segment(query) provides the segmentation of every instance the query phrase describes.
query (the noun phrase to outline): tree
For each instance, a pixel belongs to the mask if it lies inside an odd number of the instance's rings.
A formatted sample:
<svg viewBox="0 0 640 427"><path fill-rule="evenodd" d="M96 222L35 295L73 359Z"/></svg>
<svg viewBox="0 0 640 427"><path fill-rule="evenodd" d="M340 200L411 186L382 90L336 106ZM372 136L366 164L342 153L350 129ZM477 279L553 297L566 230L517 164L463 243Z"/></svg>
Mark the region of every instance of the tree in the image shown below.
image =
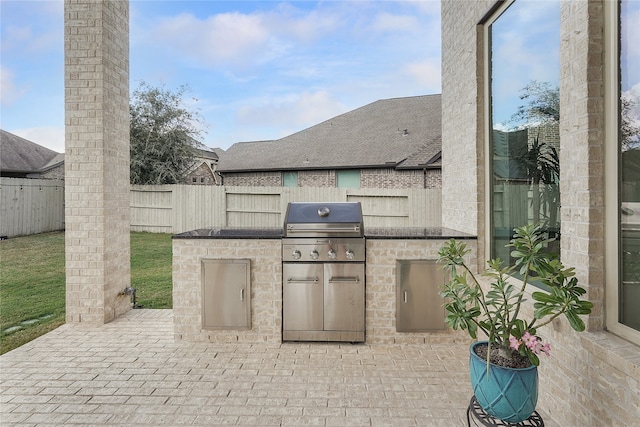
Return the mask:
<svg viewBox="0 0 640 427"><path fill-rule="evenodd" d="M198 148L202 146L200 140L203 132L198 128L203 122L197 111L190 110L184 101L184 94L189 91L188 86L182 85L174 92L161 88L154 88L142 81L133 93L130 104L130 160L131 184L173 184L183 182L189 169L194 163Z"/></svg>
<svg viewBox="0 0 640 427"><path fill-rule="evenodd" d="M625 93L621 94L619 107L620 109L620 131L621 151L624 152L634 149L640 148L640 109L636 108L636 103L630 91Z"/></svg>
<svg viewBox="0 0 640 427"><path fill-rule="evenodd" d="M554 228L558 226L558 208L560 201L559 187L558 187L560 168L558 152L549 142L545 142L541 135L542 129L558 129L560 118L560 99L558 86L553 86L548 82L532 81L521 90L520 98L524 103L518 107L517 111L511 118L512 122L520 123L520 127L525 126L531 133L534 129L538 132L518 159L526 172L531 187L532 201L532 215L534 223L544 220L548 228ZM540 214L544 213L544 219Z"/></svg>
<svg viewBox="0 0 640 427"><path fill-rule="evenodd" d="M511 116L511 122L520 122L524 121L530 127L532 122L541 125L552 123L559 123L560 117L560 107L559 86L553 86L548 82L532 81L519 91L521 92L520 98L524 103L518 107L518 111Z"/></svg>

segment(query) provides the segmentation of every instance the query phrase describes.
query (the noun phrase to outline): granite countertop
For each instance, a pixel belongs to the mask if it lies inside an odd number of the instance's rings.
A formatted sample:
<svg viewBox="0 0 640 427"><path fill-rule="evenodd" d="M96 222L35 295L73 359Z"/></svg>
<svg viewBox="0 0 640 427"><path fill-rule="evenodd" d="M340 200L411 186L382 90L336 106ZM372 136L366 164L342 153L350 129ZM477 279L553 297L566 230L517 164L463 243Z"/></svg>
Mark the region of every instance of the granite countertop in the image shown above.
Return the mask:
<svg viewBox="0 0 640 427"><path fill-rule="evenodd" d="M283 228L233 228L207 228L199 229L173 235L172 238L179 239L280 239L284 237ZM458 231L445 228L407 228L365 228L364 233L366 238L373 239L446 239L452 238L459 239L476 239L477 236L472 235Z"/></svg>
<svg viewBox="0 0 640 427"><path fill-rule="evenodd" d="M283 228L230 228L203 228L173 235L172 238L177 239L262 239L281 239L283 236Z"/></svg>
<svg viewBox="0 0 640 427"><path fill-rule="evenodd" d="M365 237L371 239L449 239L453 238L458 239L477 239L477 236L446 228L439 227L429 228L418 228L404 227L396 228L392 227L390 228L365 228Z"/></svg>

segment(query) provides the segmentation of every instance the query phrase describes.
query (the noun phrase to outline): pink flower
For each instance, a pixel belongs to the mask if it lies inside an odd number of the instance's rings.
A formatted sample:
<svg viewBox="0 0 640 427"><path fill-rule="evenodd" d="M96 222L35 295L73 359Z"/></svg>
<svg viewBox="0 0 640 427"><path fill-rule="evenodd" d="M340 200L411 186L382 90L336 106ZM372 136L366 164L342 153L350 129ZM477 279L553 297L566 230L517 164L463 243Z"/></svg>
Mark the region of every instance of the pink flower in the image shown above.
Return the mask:
<svg viewBox="0 0 640 427"><path fill-rule="evenodd" d="M510 344L509 347L515 350L518 350L521 344L521 343L518 339L513 336L512 335L509 339Z"/></svg>
<svg viewBox="0 0 640 427"><path fill-rule="evenodd" d="M547 343L542 347L542 351L548 356L550 356L550 352L551 348L549 343Z"/></svg>
<svg viewBox="0 0 640 427"><path fill-rule="evenodd" d="M524 333L522 337L523 341L527 347L531 350L535 351L536 347L538 343L538 337L534 335L531 335L528 331Z"/></svg>

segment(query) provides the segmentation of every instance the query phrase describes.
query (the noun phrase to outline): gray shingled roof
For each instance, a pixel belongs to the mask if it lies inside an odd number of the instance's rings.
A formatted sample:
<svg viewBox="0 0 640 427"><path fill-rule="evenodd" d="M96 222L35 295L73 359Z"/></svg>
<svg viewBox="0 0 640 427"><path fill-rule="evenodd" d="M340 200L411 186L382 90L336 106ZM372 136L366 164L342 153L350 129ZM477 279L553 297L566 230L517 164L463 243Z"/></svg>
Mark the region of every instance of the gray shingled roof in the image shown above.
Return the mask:
<svg viewBox="0 0 640 427"><path fill-rule="evenodd" d="M218 154L213 150L207 147L203 148L205 149L198 149L198 153L196 157L205 159L218 160Z"/></svg>
<svg viewBox="0 0 640 427"><path fill-rule="evenodd" d="M282 170L359 168L384 167L417 168L427 167L430 161L438 165L441 148L441 94L380 100L341 115L279 140L235 143L226 152L219 152L219 172Z"/></svg>
<svg viewBox="0 0 640 427"><path fill-rule="evenodd" d="M29 173L38 172L48 166L52 166L52 162L59 154L59 153L3 130L0 130L0 168L3 172L24 173Z"/></svg>

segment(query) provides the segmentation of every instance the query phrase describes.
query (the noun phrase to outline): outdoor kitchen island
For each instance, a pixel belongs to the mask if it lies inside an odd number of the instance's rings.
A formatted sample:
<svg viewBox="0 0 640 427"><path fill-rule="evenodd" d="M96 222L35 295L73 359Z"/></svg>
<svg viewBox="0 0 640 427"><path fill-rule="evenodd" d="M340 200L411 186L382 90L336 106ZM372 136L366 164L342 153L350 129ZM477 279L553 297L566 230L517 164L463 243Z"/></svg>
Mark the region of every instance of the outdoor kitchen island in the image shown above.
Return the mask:
<svg viewBox="0 0 640 427"><path fill-rule="evenodd" d="M173 306L175 339L188 341L233 342L266 342L279 343L283 341L283 259L282 240L285 232L280 228L242 229L223 228L219 229L201 229L173 235ZM477 255L476 237L458 231L440 228L365 228L366 251L365 270L366 281L365 294L365 343L418 343L451 340L454 333L444 327L431 330L399 332L396 325L396 306L408 298L398 292L398 265L416 262L433 263L442 244L452 238L465 240L471 252L469 262L473 264ZM233 295L239 307L248 312L240 316L241 325L223 323L228 320L232 323L239 319L231 314L219 316L220 324L213 313L213 325L205 319L205 314L216 311L207 305L216 304L217 293L210 293L202 283L214 281L220 271L224 271L228 265L231 270L242 272L247 267L247 274L222 275L233 289L222 290L219 303L225 302L228 295ZM432 290L431 303L441 298ZM221 310L228 310L225 303ZM207 267L211 269L211 274L206 272ZM444 308L440 314L444 319ZM432 284L430 289L438 289Z"/></svg>

